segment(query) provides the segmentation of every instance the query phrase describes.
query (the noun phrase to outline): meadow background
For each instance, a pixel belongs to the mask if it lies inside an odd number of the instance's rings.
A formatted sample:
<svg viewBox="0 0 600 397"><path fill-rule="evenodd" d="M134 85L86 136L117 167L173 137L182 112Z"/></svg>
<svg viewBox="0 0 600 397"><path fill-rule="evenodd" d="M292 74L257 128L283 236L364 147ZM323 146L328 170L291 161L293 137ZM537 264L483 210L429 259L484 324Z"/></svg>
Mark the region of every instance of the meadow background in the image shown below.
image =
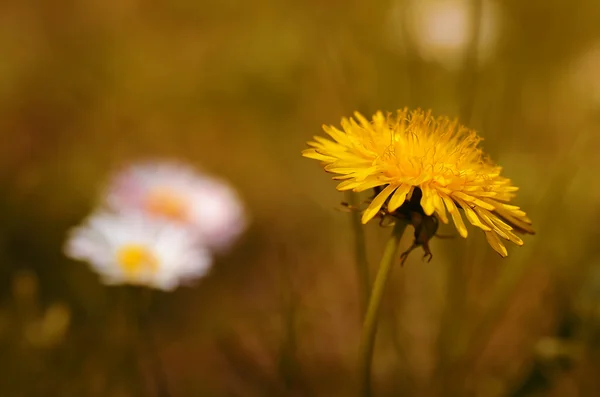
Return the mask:
<svg viewBox="0 0 600 397"><path fill-rule="evenodd" d="M375 356L374 374L377 396L597 396L600 392L600 142L600 4L597 0L557 1L426 0L316 1L153 0L21 1L0 2L0 396L157 396L150 352L139 349L140 338L118 288L103 286L86 264L67 259L61 252L66 233L94 207L101 184L119 166L138 159L167 158L181 159L228 180L240 191L252 224L233 250L219 258L210 275L194 285L158 297L150 319L170 396L351 396L356 394L356 358L361 319L351 215L337 210L344 196L316 162L299 156L307 140L357 109L365 114L405 107L433 108L434 114L458 117L481 134L484 147L520 188L516 201L534 222L538 235L525 237L524 247L508 246L509 258L501 259L473 227L468 239L435 240L432 263L422 262L420 249L395 271L385 302ZM374 224L364 227L370 265L374 272L389 231Z"/></svg>

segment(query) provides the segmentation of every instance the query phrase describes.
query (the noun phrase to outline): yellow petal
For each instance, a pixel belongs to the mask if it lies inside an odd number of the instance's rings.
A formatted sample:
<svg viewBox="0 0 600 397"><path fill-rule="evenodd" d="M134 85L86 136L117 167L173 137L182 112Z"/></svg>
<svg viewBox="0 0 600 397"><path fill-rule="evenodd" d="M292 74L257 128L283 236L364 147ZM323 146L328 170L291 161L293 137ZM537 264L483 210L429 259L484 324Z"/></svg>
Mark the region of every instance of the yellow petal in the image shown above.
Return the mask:
<svg viewBox="0 0 600 397"><path fill-rule="evenodd" d="M499 236L506 240L509 240L509 238L505 231L493 225L493 223L491 223L494 232Z"/></svg>
<svg viewBox="0 0 600 397"><path fill-rule="evenodd" d="M362 114L355 110L354 115L356 118L360 123L362 127L368 130L372 130L372 127L370 123Z"/></svg>
<svg viewBox="0 0 600 397"><path fill-rule="evenodd" d="M524 243L522 239L511 231L505 231L505 233L507 236L509 241L513 242L514 243L519 246L522 246Z"/></svg>
<svg viewBox="0 0 600 397"><path fill-rule="evenodd" d="M452 199L444 195L442 198L446 206L452 217L454 223L460 235L464 238L468 237L468 232L465 226L459 211Z"/></svg>
<svg viewBox="0 0 600 397"><path fill-rule="evenodd" d="M520 246L523 245L523 240L512 232L512 227L503 222L498 216L483 209L477 208L475 209L479 215L499 236Z"/></svg>
<svg viewBox="0 0 600 397"><path fill-rule="evenodd" d="M432 215L435 210L434 198L433 195L438 193L433 191L427 184L420 186L422 192L422 196L420 204L425 214L429 216Z"/></svg>
<svg viewBox="0 0 600 397"><path fill-rule="evenodd" d="M487 231L485 232L486 238L491 247L503 257L506 257L508 253L506 248L501 241L496 233L492 231Z"/></svg>
<svg viewBox="0 0 600 397"><path fill-rule="evenodd" d="M386 119L382 112L378 110L372 118L375 125L375 126L379 128L385 124Z"/></svg>
<svg viewBox="0 0 600 397"><path fill-rule="evenodd" d="M357 171L357 167L348 168L344 168L335 166L335 164L330 164L325 167L325 171L330 172L328 173L345 174L349 174L354 173Z"/></svg>
<svg viewBox="0 0 600 397"><path fill-rule="evenodd" d="M354 179L354 176L351 174L348 174L344 175L336 175L331 178L334 180L345 180Z"/></svg>
<svg viewBox="0 0 600 397"><path fill-rule="evenodd" d="M470 202L476 205L489 210L493 210L495 208L494 206L475 197L471 196L459 191L457 191L452 193L452 196L459 198L467 202Z"/></svg>
<svg viewBox="0 0 600 397"><path fill-rule="evenodd" d="M337 191L342 191L351 190L355 188L361 184L363 182L358 182L354 180L347 180L340 183L336 186Z"/></svg>
<svg viewBox="0 0 600 397"><path fill-rule="evenodd" d="M500 202L498 200L484 199L487 202L495 206L495 210L501 209L499 210L504 210L510 212L513 216L527 218L525 212L520 209L520 207Z"/></svg>
<svg viewBox="0 0 600 397"><path fill-rule="evenodd" d="M520 217L526 219L530 222L532 222L527 217L525 212L519 209L517 210L511 210L511 213L515 216Z"/></svg>
<svg viewBox="0 0 600 397"><path fill-rule="evenodd" d="M523 240L512 232L512 228L501 220L498 216L492 213L488 213L489 220L493 223L496 229L501 229L503 232L503 234L499 233L502 237L520 246L523 245Z"/></svg>
<svg viewBox="0 0 600 397"><path fill-rule="evenodd" d="M315 141L307 142L310 146L322 149L329 152L338 152L343 153L348 151L348 147L319 136L313 136Z"/></svg>
<svg viewBox="0 0 600 397"><path fill-rule="evenodd" d="M462 190L465 192L476 192L477 197L482 198L490 198L495 197L499 194L498 193L494 191L481 191L481 186L470 186L472 187L467 187Z"/></svg>
<svg viewBox="0 0 600 397"><path fill-rule="evenodd" d="M362 182L359 186L354 189L355 192L360 192L379 186L386 184L387 183L376 179L374 180L366 180Z"/></svg>
<svg viewBox="0 0 600 397"><path fill-rule="evenodd" d="M342 145L346 146L350 146L349 144L350 142L348 138L345 133L332 126L323 125L322 127L325 132L334 139L334 140Z"/></svg>
<svg viewBox="0 0 600 397"><path fill-rule="evenodd" d="M321 161L327 162L331 162L336 160L336 158L329 156L324 155L318 152L314 149L306 149L301 152L303 157L314 159Z"/></svg>
<svg viewBox="0 0 600 397"><path fill-rule="evenodd" d="M512 211L516 211L520 210L520 207L513 205L505 204L503 203L498 206L500 206L507 210Z"/></svg>
<svg viewBox="0 0 600 397"><path fill-rule="evenodd" d="M519 218L525 222L531 224L531 220L527 217L525 212L520 209L520 207L512 205L501 203L500 205L501 209L505 210L509 212L514 216Z"/></svg>
<svg viewBox="0 0 600 397"><path fill-rule="evenodd" d="M480 228L485 231L491 231L492 229L488 226L482 223L480 219L470 206L470 205L462 200L458 199L457 200L457 201L461 206L469 222L475 226Z"/></svg>
<svg viewBox="0 0 600 397"><path fill-rule="evenodd" d="M370 204L368 208L364 212L362 218L362 223L365 224L375 216L379 211L386 200L390 195L399 185L389 185L381 191L373 200Z"/></svg>
<svg viewBox="0 0 600 397"><path fill-rule="evenodd" d="M376 175L374 175L374 170L373 168L369 168L367 169L363 169L353 170L356 172L351 173L352 177L354 177L357 181L364 182L371 180L378 180Z"/></svg>
<svg viewBox="0 0 600 397"><path fill-rule="evenodd" d="M512 227L503 221L498 217L494 215L490 212L484 209L480 208L476 208L476 210L482 219L486 220L488 224L491 224L491 226L495 226L503 230L507 230L509 231L513 229Z"/></svg>
<svg viewBox="0 0 600 397"><path fill-rule="evenodd" d="M405 185L400 185L391 198L388 204L388 212L392 212L399 208L405 201L408 193L413 187L411 185L403 184Z"/></svg>
<svg viewBox="0 0 600 397"><path fill-rule="evenodd" d="M439 218L444 224L448 224L448 219L446 214L446 210L442 199L439 193L435 192L434 196L433 194L434 200L434 204L436 212Z"/></svg>
<svg viewBox="0 0 600 397"><path fill-rule="evenodd" d="M514 216L509 212L500 208L498 208L494 211L505 220L510 223L512 227L524 233L535 234L535 232L531 226L531 221L527 218L520 217L518 218Z"/></svg>
<svg viewBox="0 0 600 397"><path fill-rule="evenodd" d="M367 160L361 159L357 160L353 159L339 159L334 162L327 167L351 168L357 169L361 169L365 167L370 167L371 163Z"/></svg>

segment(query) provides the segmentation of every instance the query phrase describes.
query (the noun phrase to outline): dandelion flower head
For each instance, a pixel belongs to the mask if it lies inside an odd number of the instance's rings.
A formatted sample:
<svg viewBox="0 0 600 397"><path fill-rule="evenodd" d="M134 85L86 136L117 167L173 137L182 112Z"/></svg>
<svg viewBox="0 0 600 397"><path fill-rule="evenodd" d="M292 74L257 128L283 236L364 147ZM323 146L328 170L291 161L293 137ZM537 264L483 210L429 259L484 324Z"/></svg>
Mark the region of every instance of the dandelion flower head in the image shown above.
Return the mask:
<svg viewBox="0 0 600 397"><path fill-rule="evenodd" d="M519 207L509 204L518 188L512 185L511 180L501 175L501 168L485 156L479 145L481 138L473 131L445 117L433 117L430 112L403 109L386 116L381 112L377 112L370 121L356 111L355 118L343 118L341 124L342 130L329 126L323 126L324 131L329 135L329 139L318 136L308 143L311 148L303 151L303 156L321 161L326 171L336 175L332 178L341 181L336 188L341 191L352 190L358 192L374 188L376 195L362 215L362 222L366 223L378 215L385 214L397 215L406 204L417 205L424 216L435 216L444 223L448 223L448 212L460 235L466 238L468 233L461 214L461 208L469 223L483 230L490 245L503 257L508 254L501 238L522 246L523 240L513 232L532 233L531 222Z"/></svg>
<svg viewBox="0 0 600 397"><path fill-rule="evenodd" d="M80 226L72 230L65 246L65 253L72 258L88 262L100 275L106 284L129 284L146 286L164 290L172 290L183 283L202 276L208 272L212 259L209 252L197 240L197 236L190 233L188 229L156 219L146 217L141 214L116 214L105 212L99 212L92 215Z"/></svg>
<svg viewBox="0 0 600 397"><path fill-rule="evenodd" d="M243 208L236 192L225 182L198 172L190 166L175 162L149 162L130 166L117 175L108 187L107 200L111 209L122 212L143 211L151 216L180 224L193 229L200 234L205 244L214 249L223 249L229 246L245 228L246 220Z"/></svg>

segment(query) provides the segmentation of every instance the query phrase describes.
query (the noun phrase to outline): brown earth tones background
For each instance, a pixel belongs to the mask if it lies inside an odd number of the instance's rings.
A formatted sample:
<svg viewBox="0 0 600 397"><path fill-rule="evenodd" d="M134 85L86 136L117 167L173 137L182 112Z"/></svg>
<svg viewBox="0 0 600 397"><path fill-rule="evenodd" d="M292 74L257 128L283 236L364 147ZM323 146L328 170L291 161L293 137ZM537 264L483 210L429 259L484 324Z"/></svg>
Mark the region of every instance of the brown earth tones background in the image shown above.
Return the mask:
<svg viewBox="0 0 600 397"><path fill-rule="evenodd" d="M524 247L509 246L509 258L501 259L487 244L483 234L471 228L469 238L433 241L434 261L425 263L417 250L403 268L396 268L385 300L373 369L377 396L597 396L600 391L600 184L600 3L595 0L503 1L491 2L450 1L483 23L487 11L497 18L494 42L485 40L486 29L467 28L466 48L457 56L423 46L410 0L384 1L205 0L9 1L0 3L0 396L155 396L156 371L151 352L139 347L144 336L133 328L123 289L103 286L85 264L69 260L61 253L66 231L85 217L95 203L101 182L125 162L151 158L177 158L228 179L241 193L251 217L251 227L231 252L218 258L210 276L170 294L159 294L152 309L151 328L170 396L356 396L356 360L361 321L350 214L335 210L345 198L316 162L299 156L307 140L357 109L368 115L379 109L390 111L406 106L432 108L435 115L458 117L481 134L484 148L520 189L516 201L533 220L538 235L525 237ZM365 227L369 260L373 274L389 231L371 223ZM431 29L451 22L447 13ZM450 227L441 228L444 234L457 233ZM479 45L471 39L479 29Z"/></svg>

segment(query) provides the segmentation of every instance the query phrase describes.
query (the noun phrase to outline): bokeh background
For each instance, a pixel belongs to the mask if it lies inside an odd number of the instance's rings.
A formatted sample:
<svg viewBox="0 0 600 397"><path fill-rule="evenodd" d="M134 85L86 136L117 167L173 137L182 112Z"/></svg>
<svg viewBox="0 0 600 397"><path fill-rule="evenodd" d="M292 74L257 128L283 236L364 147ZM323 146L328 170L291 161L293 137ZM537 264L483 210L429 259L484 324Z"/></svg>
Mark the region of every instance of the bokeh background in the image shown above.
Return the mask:
<svg viewBox="0 0 600 397"><path fill-rule="evenodd" d="M468 239L435 240L433 262L424 263L418 250L394 272L382 314L373 372L377 396L595 396L600 394L600 239L600 4L596 0L558 1L473 0L275 1L193 0L13 1L0 2L0 396L157 396L156 377L166 377L169 396L347 396L356 394L356 359L361 320L361 295L357 278L352 215L336 209L345 198L316 162L299 156L307 140L356 109L366 114L408 106L431 108L435 114L458 117L485 137L484 147L521 189L516 201L532 218L538 234L526 237L524 247L509 246L509 257L501 260L473 227ZM67 259L61 252L67 230L81 221L95 204L102 181L124 163L147 158L175 158L227 179L241 192L252 226L231 252L219 258L210 275L192 286L157 296L148 327L156 337L154 349L140 348L141 332L134 326L121 289L103 286L87 265ZM374 224L364 228L369 263L373 274L389 231ZM152 364L155 353L160 359L160 369Z"/></svg>

